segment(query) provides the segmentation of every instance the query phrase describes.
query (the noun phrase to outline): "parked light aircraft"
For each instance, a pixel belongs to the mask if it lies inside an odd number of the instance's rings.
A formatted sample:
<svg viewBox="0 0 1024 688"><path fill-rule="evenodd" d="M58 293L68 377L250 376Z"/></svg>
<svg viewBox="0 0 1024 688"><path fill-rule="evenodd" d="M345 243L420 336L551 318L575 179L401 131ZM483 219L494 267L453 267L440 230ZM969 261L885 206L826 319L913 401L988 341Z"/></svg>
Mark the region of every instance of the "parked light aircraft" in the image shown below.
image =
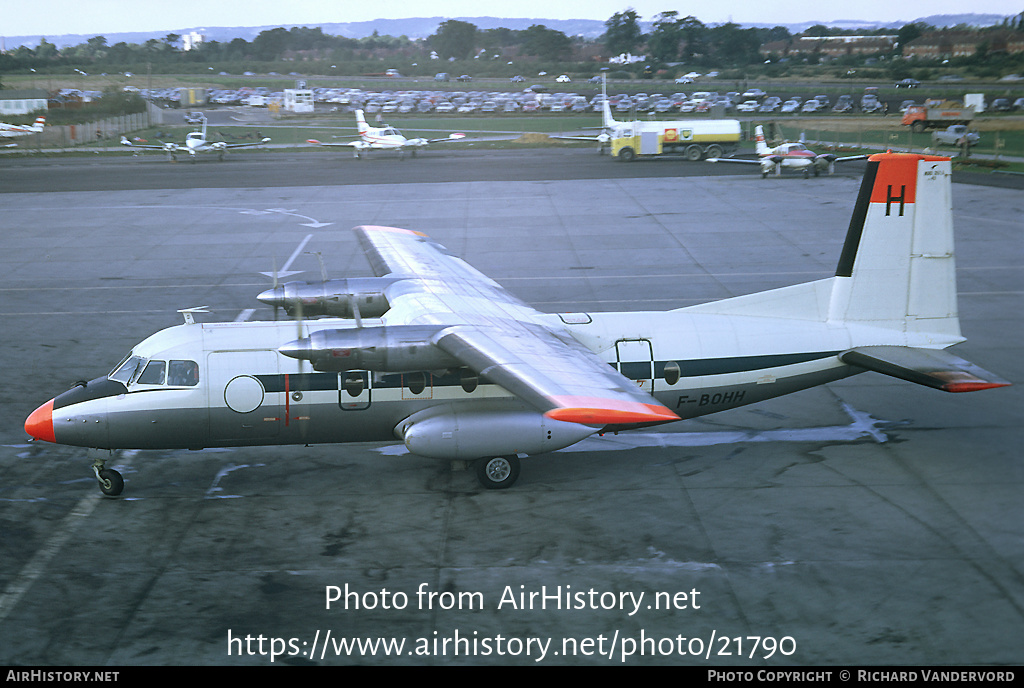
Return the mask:
<svg viewBox="0 0 1024 688"><path fill-rule="evenodd" d="M201 130L188 133L184 144L180 144L173 142L162 142L158 145L135 143L122 135L120 144L138 149L159 150L168 153L172 161L177 161L177 153L184 153L188 155L191 161L195 162L199 153L208 152L218 153L218 159L223 160L227 150L232 149L259 146L272 140L267 136L258 141L243 143L228 143L223 141L211 142L207 139L207 120L205 116L200 114Z"/></svg>
<svg viewBox="0 0 1024 688"><path fill-rule="evenodd" d="M361 158L368 150L394 150L399 152L400 156L404 156L406 149L410 150L414 158L417 150L433 143L457 140L465 138L465 133L453 133L446 137L438 139L408 138L394 127L386 124L381 127L370 127L365 119L363 110L357 109L355 113L356 117L359 140L345 143L325 143L315 139L308 139L307 143L323 146L336 147L340 146L353 147L355 158Z"/></svg>
<svg viewBox="0 0 1024 688"><path fill-rule="evenodd" d="M572 445L593 434L661 424L754 403L871 370L949 392L969 392L1010 384L945 350L962 341L956 295L949 157L888 153L870 156L834 277L664 312L541 314L420 232L367 225L354 230L377 278L279 285L259 295L261 302L304 313L294 321L198 323L186 312L186 324L165 329L140 342L108 375L78 385L37 408L26 420L25 430L36 440L100 449L156 449L402 440L411 453L429 458L473 460L482 486L508 488L520 474L519 456L541 454ZM119 494L124 480L100 458L92 466L105 494Z"/></svg>
<svg viewBox="0 0 1024 688"><path fill-rule="evenodd" d="M756 143L756 151L760 159L724 158L709 158L707 162L734 162L760 165L763 179L773 171L778 176L784 168L800 170L807 179L812 171L815 176L819 176L822 170L827 170L828 174L833 174L835 162L866 159L868 155L859 155L838 157L834 154L816 154L805 146L803 142L788 142L772 148L766 144L762 125L755 127Z"/></svg>
<svg viewBox="0 0 1024 688"><path fill-rule="evenodd" d="M41 116L36 118L32 125L16 125L4 123L0 123L0 138L11 138L23 136L35 133L42 132L45 124L45 117ZM15 143L4 144L8 147L16 145Z"/></svg>

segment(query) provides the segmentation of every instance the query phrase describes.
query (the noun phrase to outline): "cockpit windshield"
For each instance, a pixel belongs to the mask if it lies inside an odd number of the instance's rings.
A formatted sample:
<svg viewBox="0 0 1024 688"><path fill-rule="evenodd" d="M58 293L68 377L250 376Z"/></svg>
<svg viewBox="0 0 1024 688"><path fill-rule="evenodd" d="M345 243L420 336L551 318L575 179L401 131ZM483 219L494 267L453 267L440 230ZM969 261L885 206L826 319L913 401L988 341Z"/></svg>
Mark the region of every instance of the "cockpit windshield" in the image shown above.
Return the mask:
<svg viewBox="0 0 1024 688"><path fill-rule="evenodd" d="M108 376L108 379L120 382L125 385L129 385L142 369L142 364L146 361L141 357L130 354L118 365L114 368Z"/></svg>
<svg viewBox="0 0 1024 688"><path fill-rule="evenodd" d="M193 387L199 384L199 367L197 363L191 360L148 360L139 356L130 354L108 375L108 379L120 382L126 386L136 384L178 386Z"/></svg>

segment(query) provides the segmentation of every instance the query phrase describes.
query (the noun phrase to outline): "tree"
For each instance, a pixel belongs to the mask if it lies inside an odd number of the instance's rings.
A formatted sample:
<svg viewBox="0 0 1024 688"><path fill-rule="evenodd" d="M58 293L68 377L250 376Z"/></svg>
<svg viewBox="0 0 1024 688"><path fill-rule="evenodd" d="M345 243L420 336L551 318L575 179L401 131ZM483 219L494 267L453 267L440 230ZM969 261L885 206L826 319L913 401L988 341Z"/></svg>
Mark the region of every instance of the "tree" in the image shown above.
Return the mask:
<svg viewBox="0 0 1024 688"><path fill-rule="evenodd" d="M609 52L614 55L633 52L641 44L643 36L639 23L639 18L636 12L631 8L624 12L616 13L605 22L606 30L604 37L604 43Z"/></svg>
<svg viewBox="0 0 1024 688"><path fill-rule="evenodd" d="M563 32L548 28L542 25L533 25L524 31L524 47L527 54L538 55L541 59L549 61L568 60L572 53L572 40Z"/></svg>
<svg viewBox="0 0 1024 688"><path fill-rule="evenodd" d="M430 36L428 40L431 47L443 58L468 59L476 48L478 29L474 24L457 20L448 20L440 24L436 33Z"/></svg>
<svg viewBox="0 0 1024 688"><path fill-rule="evenodd" d="M653 30L648 39L647 43L649 52L654 59L664 62L674 61L679 55L680 43L683 37L682 28L682 21L678 16L678 11L666 11L658 15L654 22Z"/></svg>

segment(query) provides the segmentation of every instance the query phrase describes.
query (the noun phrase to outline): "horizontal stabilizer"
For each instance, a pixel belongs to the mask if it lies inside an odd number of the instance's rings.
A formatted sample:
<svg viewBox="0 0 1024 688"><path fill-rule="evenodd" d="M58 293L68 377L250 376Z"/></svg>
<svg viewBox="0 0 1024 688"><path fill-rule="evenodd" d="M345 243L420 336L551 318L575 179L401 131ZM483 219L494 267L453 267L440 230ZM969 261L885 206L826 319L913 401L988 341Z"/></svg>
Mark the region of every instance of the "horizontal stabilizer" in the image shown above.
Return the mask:
<svg viewBox="0 0 1024 688"><path fill-rule="evenodd" d="M840 354L840 359L844 362L915 383L949 392L966 392L1008 386L1010 383L983 369L944 350L937 350L896 346L867 346L854 348Z"/></svg>

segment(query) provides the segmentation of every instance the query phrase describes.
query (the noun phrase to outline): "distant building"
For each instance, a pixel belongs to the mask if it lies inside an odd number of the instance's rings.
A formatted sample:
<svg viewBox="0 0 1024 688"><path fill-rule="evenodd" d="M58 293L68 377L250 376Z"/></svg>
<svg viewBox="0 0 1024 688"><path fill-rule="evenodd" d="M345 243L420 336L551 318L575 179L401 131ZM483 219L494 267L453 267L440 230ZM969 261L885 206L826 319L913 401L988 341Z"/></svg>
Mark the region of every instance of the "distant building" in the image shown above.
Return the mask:
<svg viewBox="0 0 1024 688"><path fill-rule="evenodd" d="M907 43L903 48L903 57L914 57L940 59L971 56L977 53L979 47L986 46L988 52L1024 53L1024 32L1007 30L997 31L947 31L927 33Z"/></svg>
<svg viewBox="0 0 1024 688"><path fill-rule="evenodd" d="M800 36L787 40L762 44L759 51L762 56L767 57L771 55L782 56L820 56L839 57L851 55L871 55L893 51L897 37L893 35L873 36L841 35L839 36Z"/></svg>
<svg viewBox="0 0 1024 688"><path fill-rule="evenodd" d="M0 90L0 116L28 114L38 110L46 110L48 95L46 91L41 89L24 89L22 90Z"/></svg>
<svg viewBox="0 0 1024 688"><path fill-rule="evenodd" d="M189 51L196 48L205 41L205 35L194 31L192 31L182 37L183 44L183 51Z"/></svg>

